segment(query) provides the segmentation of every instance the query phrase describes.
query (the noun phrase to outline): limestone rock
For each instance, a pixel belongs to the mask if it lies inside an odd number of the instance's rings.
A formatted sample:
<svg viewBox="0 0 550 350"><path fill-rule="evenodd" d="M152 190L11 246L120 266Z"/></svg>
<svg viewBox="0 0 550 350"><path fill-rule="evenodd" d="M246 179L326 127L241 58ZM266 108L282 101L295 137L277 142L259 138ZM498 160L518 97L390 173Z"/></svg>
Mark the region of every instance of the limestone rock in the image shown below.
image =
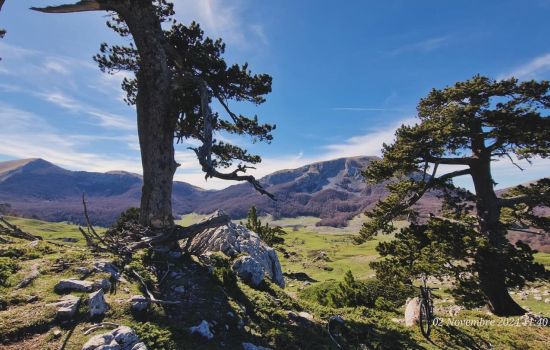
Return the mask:
<svg viewBox="0 0 550 350"><path fill-rule="evenodd" d="M102 289L99 289L99 290L89 295L89 302L90 316L93 317L99 315L104 315L108 308L107 304L104 297L104 293Z"/></svg>
<svg viewBox="0 0 550 350"><path fill-rule="evenodd" d="M283 288L285 284L280 263L275 251L261 240L257 234L241 225L235 224L229 221L227 224L219 226L215 228L207 229L194 236L189 244L189 251L198 256L202 255L208 252L217 252L219 251L232 258L242 254L246 254L259 263L271 280ZM226 216L222 211L217 211L211 218L217 216Z"/></svg>
<svg viewBox="0 0 550 350"><path fill-rule="evenodd" d="M232 266L233 271L244 281L254 287L258 287L263 281L265 276L265 270L263 266L256 260L249 256L242 256L235 260Z"/></svg>
<svg viewBox="0 0 550 350"><path fill-rule="evenodd" d="M139 338L135 332L130 327L124 326L120 326L112 331L104 334L94 336L86 342L82 348L82 350L148 350L144 343L140 342Z"/></svg>
<svg viewBox="0 0 550 350"><path fill-rule="evenodd" d="M411 299L407 302L407 304L405 312L405 325L409 327L413 326L418 324L420 319L420 298L416 297Z"/></svg>
<svg viewBox="0 0 550 350"><path fill-rule="evenodd" d="M147 350L147 349L146 345L142 342L138 342L140 343L136 343L131 349L132 350Z"/></svg>
<svg viewBox="0 0 550 350"><path fill-rule="evenodd" d="M139 295L135 295L130 298L131 306L131 307L133 311L140 312L145 311L149 306L149 300L143 296Z"/></svg>
<svg viewBox="0 0 550 350"><path fill-rule="evenodd" d="M103 334L97 335L91 338L83 345L82 350L95 350L102 346L107 345L105 344L110 344L114 339L113 335L109 333L105 333L107 334Z"/></svg>
<svg viewBox="0 0 550 350"><path fill-rule="evenodd" d="M111 332L116 342L121 345L123 349L132 349L133 346L139 342L139 338L132 328L125 326L120 326Z"/></svg>
<svg viewBox="0 0 550 350"><path fill-rule="evenodd" d="M72 279L62 279L55 285L54 290L59 293L72 292L72 291L89 292L93 291L93 283L89 281L78 280Z"/></svg>
<svg viewBox="0 0 550 350"><path fill-rule="evenodd" d="M111 287L111 284L109 280L105 278L99 280L97 280L93 282L93 287L92 285L93 290L96 290L101 289L106 292L110 291Z"/></svg>
<svg viewBox="0 0 550 350"><path fill-rule="evenodd" d="M120 277L120 272L118 268L113 264L107 261L101 260L94 262L94 269L101 272L105 272L110 273L112 277L117 281Z"/></svg>
<svg viewBox="0 0 550 350"><path fill-rule="evenodd" d="M57 302L48 305L57 306L57 317L63 319L70 319L75 315L82 298L71 295L65 295Z"/></svg>
<svg viewBox="0 0 550 350"><path fill-rule="evenodd" d="M209 323L205 320L204 320L198 325L190 328L190 329L191 334L198 334L204 338L208 339L209 340L213 339L214 335L210 329Z"/></svg>

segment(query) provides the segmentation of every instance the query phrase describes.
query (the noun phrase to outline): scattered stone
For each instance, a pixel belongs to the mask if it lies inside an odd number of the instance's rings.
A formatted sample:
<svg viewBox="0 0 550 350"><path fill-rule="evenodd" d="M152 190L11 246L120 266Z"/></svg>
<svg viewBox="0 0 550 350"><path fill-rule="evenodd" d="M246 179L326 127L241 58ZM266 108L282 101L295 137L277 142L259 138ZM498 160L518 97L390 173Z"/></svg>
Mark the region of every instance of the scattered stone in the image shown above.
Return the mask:
<svg viewBox="0 0 550 350"><path fill-rule="evenodd" d="M75 267L75 272L81 275L86 276L90 274L91 272L92 271L88 268L84 267L77 267L76 269Z"/></svg>
<svg viewBox="0 0 550 350"><path fill-rule="evenodd" d="M419 323L420 315L420 301L418 297L417 297L410 299L407 303L407 304L405 312L405 325L409 327L413 326Z"/></svg>
<svg viewBox="0 0 550 350"><path fill-rule="evenodd" d="M70 319L75 315L82 298L71 295L64 295L58 302L47 305L56 306L57 308L57 317L61 319Z"/></svg>
<svg viewBox="0 0 550 350"><path fill-rule="evenodd" d="M107 310L108 310L108 306L106 302L104 297L104 293L102 289L99 289L99 290L89 295L89 302L90 316L92 317L100 315L104 315Z"/></svg>
<svg viewBox="0 0 550 350"><path fill-rule="evenodd" d="M546 298L545 300L544 298L544 303L550 303L550 298Z"/></svg>
<svg viewBox="0 0 550 350"><path fill-rule="evenodd" d="M75 243L79 241L79 239L77 238L67 237L63 237L59 239L63 241L64 242L71 243Z"/></svg>
<svg viewBox="0 0 550 350"><path fill-rule="evenodd" d="M147 348L143 342L140 342L139 338L135 332L129 327L125 326L121 326L108 333L97 335L89 339L82 348L82 350L147 350Z"/></svg>
<svg viewBox="0 0 550 350"><path fill-rule="evenodd" d="M299 312L298 314L292 311L288 311L287 315L292 321L306 325L311 324L309 323L314 322L314 319L312 315L306 312Z"/></svg>
<svg viewBox="0 0 550 350"><path fill-rule="evenodd" d="M17 289L21 289L26 287L32 283L40 274L40 272L38 269L38 265L34 264L31 268L31 270L29 274L25 276L23 280L16 286Z"/></svg>
<svg viewBox="0 0 550 350"><path fill-rule="evenodd" d="M450 317L456 317L458 314L462 309L463 308L457 305L453 305L455 306L450 307L448 311Z"/></svg>
<svg viewBox="0 0 550 350"><path fill-rule="evenodd" d="M110 332L114 337L115 341L120 345L121 345L123 349L130 349L139 342L139 338L132 328L125 326L121 326Z"/></svg>
<svg viewBox="0 0 550 350"><path fill-rule="evenodd" d="M243 350L273 350L270 348L263 347L261 346L257 346L251 343L242 343Z"/></svg>
<svg viewBox="0 0 550 350"><path fill-rule="evenodd" d="M147 350L147 349L146 345L142 342L140 342L136 344L130 349L133 350Z"/></svg>
<svg viewBox="0 0 550 350"><path fill-rule="evenodd" d="M193 254L199 256L209 252L216 252L220 251L232 258L245 253L262 266L266 275L282 288L285 284L280 263L274 249L270 247L261 240L257 234L243 226L231 222L228 217L227 224L222 225L215 228L207 229L195 235L189 244L189 251ZM215 217L228 216L219 210L208 219L211 219Z"/></svg>
<svg viewBox="0 0 550 350"><path fill-rule="evenodd" d="M109 333L105 333L107 334L103 334L97 335L91 338L83 345L82 350L92 350L99 349L109 344L109 346L114 339L114 336Z"/></svg>
<svg viewBox="0 0 550 350"><path fill-rule="evenodd" d="M314 317L310 313L304 312L299 312L298 315L299 316L308 320L309 321L314 322Z"/></svg>
<svg viewBox="0 0 550 350"><path fill-rule="evenodd" d="M93 282L93 290L96 290L101 289L106 292L109 292L111 289L111 283L108 279L104 278L103 279L97 280Z"/></svg>
<svg viewBox="0 0 550 350"><path fill-rule="evenodd" d="M113 264L107 261L101 260L100 261L96 261L94 264L94 269L95 269L100 272L105 272L110 273L113 278L118 281L120 278L120 272L118 268Z"/></svg>
<svg viewBox="0 0 550 350"><path fill-rule="evenodd" d="M132 310L137 312L141 312L146 310L149 306L149 300L143 296L141 295L135 295L130 298L131 306Z"/></svg>
<svg viewBox="0 0 550 350"><path fill-rule="evenodd" d="M192 334L198 334L204 338L208 339L209 340L213 339L214 335L210 329L210 327L207 321L205 320L204 320L198 325L190 328L191 335Z"/></svg>
<svg viewBox="0 0 550 350"><path fill-rule="evenodd" d="M58 339L60 336L61 338L62 332L58 329L54 329L52 333L53 337L56 339Z"/></svg>
<svg viewBox="0 0 550 350"><path fill-rule="evenodd" d="M540 295L536 295L535 294L534 299L538 301L542 301L542 296Z"/></svg>
<svg viewBox="0 0 550 350"><path fill-rule="evenodd" d="M235 260L232 266L233 271L246 283L254 287L258 287L263 281L265 276L265 271L263 266L256 260L249 256L242 256Z"/></svg>
<svg viewBox="0 0 550 350"><path fill-rule="evenodd" d="M33 303L37 301L39 299L37 295L31 295L33 296L29 296L26 301L28 303Z"/></svg>
<svg viewBox="0 0 550 350"><path fill-rule="evenodd" d="M75 291L84 292L91 292L93 289L93 283L89 281L85 281L72 279L66 279L58 281L54 288L55 292L62 293Z"/></svg>

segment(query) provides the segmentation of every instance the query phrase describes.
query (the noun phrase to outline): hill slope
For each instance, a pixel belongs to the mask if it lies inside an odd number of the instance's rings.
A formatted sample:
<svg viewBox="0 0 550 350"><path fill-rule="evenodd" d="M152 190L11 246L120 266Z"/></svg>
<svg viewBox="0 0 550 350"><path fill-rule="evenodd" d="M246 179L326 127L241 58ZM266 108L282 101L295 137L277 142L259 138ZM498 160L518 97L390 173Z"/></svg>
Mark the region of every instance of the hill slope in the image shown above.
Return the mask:
<svg viewBox="0 0 550 350"><path fill-rule="evenodd" d="M264 177L259 181L279 199L275 201L259 194L247 183L237 184L222 190L207 191L183 182L175 182L173 195L174 213L178 215L192 212L209 213L222 208L234 218L243 218L251 206L255 205L261 214L270 214L277 217L313 216L322 218L321 225L342 226L351 218L375 203L387 193L383 184L369 185L364 180L360 172L376 157L355 157L337 159L308 165L295 169L279 171ZM67 170L41 159L29 159L0 163L0 203L9 203L13 211L19 214L52 221L63 221L80 222L82 218L82 194L85 193L88 200L90 213L96 224L110 225L121 212L130 207L139 206L142 182L140 175L120 171L104 173L99 173ZM429 195L418 204L423 212L433 211L438 201L433 195Z"/></svg>

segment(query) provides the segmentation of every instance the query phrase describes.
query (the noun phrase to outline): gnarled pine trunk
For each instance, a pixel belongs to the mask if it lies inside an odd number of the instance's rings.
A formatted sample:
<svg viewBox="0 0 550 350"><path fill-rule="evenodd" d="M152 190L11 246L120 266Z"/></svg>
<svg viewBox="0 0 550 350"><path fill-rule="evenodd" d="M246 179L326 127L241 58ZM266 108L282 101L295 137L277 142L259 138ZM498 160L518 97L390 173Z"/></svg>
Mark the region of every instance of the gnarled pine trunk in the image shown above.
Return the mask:
<svg viewBox="0 0 550 350"><path fill-rule="evenodd" d="M488 247L481 249L478 253L476 263L479 275L481 289L487 299L490 309L495 315L504 316L523 315L526 311L517 304L511 297L508 292L505 282L505 272L504 267L506 263L500 253L502 247L507 244L506 231L500 224L500 209L498 205L498 200L493 187L494 186L490 167L490 159L486 157L482 157L470 166L472 178L475 186L477 200L476 205L477 213L480 219L480 227L481 231L488 239L489 243Z"/></svg>
<svg viewBox="0 0 550 350"><path fill-rule="evenodd" d="M143 170L143 185L140 211L140 220L142 224L159 229L169 229L174 225L171 202L173 177L178 166L174 158L174 133L177 117L177 113L172 109L171 75L168 65L164 34L159 19L151 2L146 0L133 0L141 4L133 4L117 11L125 21L129 28L139 53L140 68L137 74L138 91L136 101L138 130Z"/></svg>

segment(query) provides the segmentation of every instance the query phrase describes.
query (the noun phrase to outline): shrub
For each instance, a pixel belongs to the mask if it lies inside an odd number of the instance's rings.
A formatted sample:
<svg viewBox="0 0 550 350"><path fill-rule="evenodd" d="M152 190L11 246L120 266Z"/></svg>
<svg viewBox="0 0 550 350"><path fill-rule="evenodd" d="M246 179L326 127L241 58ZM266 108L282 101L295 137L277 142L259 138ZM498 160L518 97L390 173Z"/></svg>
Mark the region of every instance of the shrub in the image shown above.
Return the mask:
<svg viewBox="0 0 550 350"><path fill-rule="evenodd" d="M284 243L284 238L280 237L286 233L282 228L278 226L270 227L268 223L263 226L261 220L259 220L255 206L252 206L248 213L247 221L245 225L248 229L258 234L259 237L267 244L271 246Z"/></svg>
<svg viewBox="0 0 550 350"><path fill-rule="evenodd" d="M9 258L5 257L0 257L0 286L8 286L8 278L19 269L19 265L16 262Z"/></svg>
<svg viewBox="0 0 550 350"><path fill-rule="evenodd" d="M132 207L121 213L115 224L115 228L120 231L123 229L126 223L136 224L140 222L139 221L140 210L141 209Z"/></svg>
<svg viewBox="0 0 550 350"><path fill-rule="evenodd" d="M400 285L389 285L377 279L371 279L364 281L356 281L351 271L347 271L344 280L340 282L330 281L313 286L302 291L301 296L304 299L316 302L324 306L335 307L352 307L363 306L388 310L394 309L405 303L406 299L414 295L415 291L414 286Z"/></svg>
<svg viewBox="0 0 550 350"><path fill-rule="evenodd" d="M149 322L143 323L136 324L134 328L141 341L145 343L148 349L163 350L176 350L177 348L176 344L172 338L172 333L167 329L162 328L155 324Z"/></svg>

